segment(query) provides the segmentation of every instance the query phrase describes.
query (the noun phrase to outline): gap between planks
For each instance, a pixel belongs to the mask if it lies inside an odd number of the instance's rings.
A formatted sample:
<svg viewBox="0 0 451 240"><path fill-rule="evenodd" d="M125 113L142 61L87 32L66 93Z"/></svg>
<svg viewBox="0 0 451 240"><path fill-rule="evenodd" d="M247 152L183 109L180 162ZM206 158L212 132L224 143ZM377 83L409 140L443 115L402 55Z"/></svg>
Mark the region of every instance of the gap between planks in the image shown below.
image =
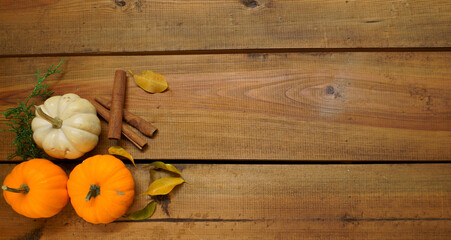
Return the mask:
<svg viewBox="0 0 451 240"><path fill-rule="evenodd" d="M385 165L402 164L406 165L417 164L451 164L451 160L449 161L381 161L345 161L341 160L333 161L301 160L289 160L285 161L277 160L256 160L248 159L244 160L226 159L216 159L212 160L202 159L192 160L190 159L180 160L152 159L133 159L137 165L148 164L157 161L161 161L168 164L197 164L220 165L344 165L348 164L357 165ZM90 156L79 159L72 160L66 159L49 159L53 162L57 164L77 164L81 163L85 159ZM5 164L18 164L22 162L22 160L0 160L0 165ZM131 164L129 160L122 159L125 164Z"/></svg>
<svg viewBox="0 0 451 240"><path fill-rule="evenodd" d="M227 49L205 50L181 50L159 51L141 51L109 52L105 51L91 52L59 53L29 54L10 54L0 55L0 58L34 57L53 57L76 56L131 56L164 55L191 55L226 54L251 54L274 53L310 53L319 52L326 53L355 52L451 52L451 47L416 47L414 48L290 48L248 49Z"/></svg>

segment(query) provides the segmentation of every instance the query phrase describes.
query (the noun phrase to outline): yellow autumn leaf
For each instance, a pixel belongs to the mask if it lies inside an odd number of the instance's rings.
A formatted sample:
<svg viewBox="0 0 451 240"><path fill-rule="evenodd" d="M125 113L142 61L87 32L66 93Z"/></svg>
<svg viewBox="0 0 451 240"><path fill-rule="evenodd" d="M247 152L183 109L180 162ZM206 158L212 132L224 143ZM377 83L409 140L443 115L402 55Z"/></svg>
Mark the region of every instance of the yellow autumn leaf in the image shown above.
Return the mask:
<svg viewBox="0 0 451 240"><path fill-rule="evenodd" d="M171 164L166 164L163 162L159 161L155 161L150 164L147 164L146 167L150 167L149 166L156 168L154 169L161 169L180 175L178 176L182 176L182 175L178 169L174 166Z"/></svg>
<svg viewBox="0 0 451 240"><path fill-rule="evenodd" d="M168 85L168 84L164 76L160 74L155 73L149 70L145 70L140 73L142 74L134 74L130 69L129 71L133 76L135 83L144 90L151 93L158 93L162 92L167 89Z"/></svg>
<svg viewBox="0 0 451 240"><path fill-rule="evenodd" d="M140 195L149 195L153 196L158 195L165 195L171 192L174 187L178 185L183 183L185 181L181 178L175 177L164 177L166 178L161 178L156 180L150 184L150 185L146 192L145 192Z"/></svg>
<svg viewBox="0 0 451 240"><path fill-rule="evenodd" d="M132 156L126 150L119 146L113 146L108 149L108 153L112 155L118 155L126 158L130 160L136 168L136 165Z"/></svg>

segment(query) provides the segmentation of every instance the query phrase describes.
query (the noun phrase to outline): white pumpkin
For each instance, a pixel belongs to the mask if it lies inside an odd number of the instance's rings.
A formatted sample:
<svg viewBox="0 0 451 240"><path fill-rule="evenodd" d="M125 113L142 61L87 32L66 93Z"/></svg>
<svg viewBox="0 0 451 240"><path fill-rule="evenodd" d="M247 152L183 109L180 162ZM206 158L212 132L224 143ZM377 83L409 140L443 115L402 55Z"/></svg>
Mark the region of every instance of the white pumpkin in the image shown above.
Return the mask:
<svg viewBox="0 0 451 240"><path fill-rule="evenodd" d="M87 152L92 150L96 146L98 142L101 129L100 121L97 115L95 107L87 100L82 98L75 94L70 93L62 96L54 96L46 100L44 104L36 107L36 116L32 122L33 138L37 145L43 149L50 156L61 159L73 159L78 158Z"/></svg>

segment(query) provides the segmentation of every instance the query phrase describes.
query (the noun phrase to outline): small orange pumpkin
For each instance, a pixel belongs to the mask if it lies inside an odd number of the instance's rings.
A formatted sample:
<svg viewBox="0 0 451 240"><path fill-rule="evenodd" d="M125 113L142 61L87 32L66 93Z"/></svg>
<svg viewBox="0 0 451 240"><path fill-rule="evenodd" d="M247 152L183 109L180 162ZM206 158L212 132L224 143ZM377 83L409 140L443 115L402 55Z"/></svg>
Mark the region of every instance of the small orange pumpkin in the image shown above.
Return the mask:
<svg viewBox="0 0 451 240"><path fill-rule="evenodd" d="M124 215L132 203L134 196L134 181L131 173L125 166L123 162L115 157L110 155L96 155L85 160L74 168L70 175L67 183L68 193L71 199L71 203L78 215L88 222L96 224L103 223L109 223Z"/></svg>
<svg viewBox="0 0 451 240"><path fill-rule="evenodd" d="M66 174L60 167L45 159L32 159L18 164L5 179L2 187L3 191L3 195L7 203L18 213L30 218L47 218L56 215L67 204L69 199L67 191L66 184L68 179Z"/></svg>

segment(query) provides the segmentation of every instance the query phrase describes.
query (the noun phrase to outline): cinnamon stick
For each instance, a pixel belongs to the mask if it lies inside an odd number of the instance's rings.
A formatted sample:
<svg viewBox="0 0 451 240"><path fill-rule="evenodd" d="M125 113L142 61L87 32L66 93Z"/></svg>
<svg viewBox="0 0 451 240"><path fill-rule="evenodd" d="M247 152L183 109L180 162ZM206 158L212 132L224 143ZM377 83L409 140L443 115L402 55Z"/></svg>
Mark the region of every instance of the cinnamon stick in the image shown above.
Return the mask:
<svg viewBox="0 0 451 240"><path fill-rule="evenodd" d="M125 99L126 79L126 75L125 71L121 70L116 70L115 75L112 94L112 102L110 110L109 122L108 137L110 139L120 139L123 114L123 108Z"/></svg>
<svg viewBox="0 0 451 240"><path fill-rule="evenodd" d="M152 137L155 132L158 129L150 123L144 119L132 113L125 109L123 109L123 117L126 122L137 129L144 135L150 137ZM95 101L96 101L105 107L105 108L110 109L111 105L111 101L105 98L101 97L95 97Z"/></svg>
<svg viewBox="0 0 451 240"><path fill-rule="evenodd" d="M132 130L132 128L126 125L121 122L121 131L124 136L129 140L138 148L141 150L143 149L146 144L147 146L147 142ZM104 119L108 122L110 118L110 111L98 103L94 101L90 101L96 109L98 114Z"/></svg>

